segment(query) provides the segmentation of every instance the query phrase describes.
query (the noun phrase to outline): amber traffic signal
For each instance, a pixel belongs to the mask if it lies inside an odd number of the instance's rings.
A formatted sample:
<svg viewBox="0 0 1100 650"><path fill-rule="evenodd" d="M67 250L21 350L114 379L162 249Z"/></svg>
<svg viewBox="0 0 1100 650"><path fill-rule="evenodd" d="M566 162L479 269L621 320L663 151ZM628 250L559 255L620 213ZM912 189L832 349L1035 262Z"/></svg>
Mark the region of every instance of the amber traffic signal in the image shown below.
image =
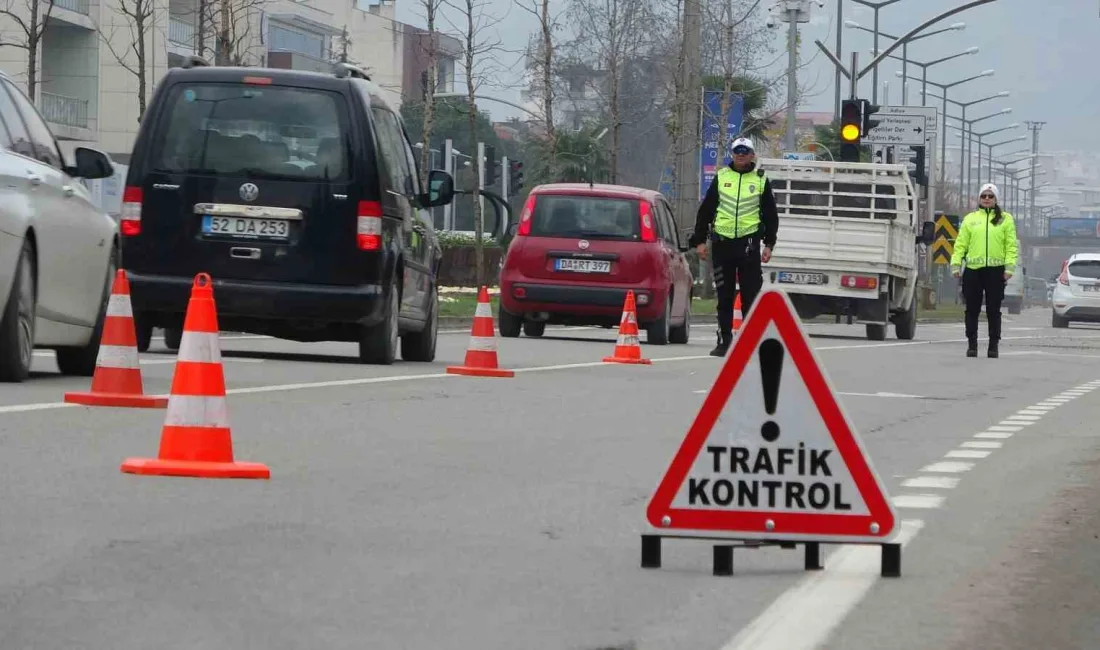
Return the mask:
<svg viewBox="0 0 1100 650"><path fill-rule="evenodd" d="M860 158L860 144L862 133L862 100L850 99L842 102L841 110L840 133L841 144L840 151L840 159L849 162L858 162Z"/></svg>

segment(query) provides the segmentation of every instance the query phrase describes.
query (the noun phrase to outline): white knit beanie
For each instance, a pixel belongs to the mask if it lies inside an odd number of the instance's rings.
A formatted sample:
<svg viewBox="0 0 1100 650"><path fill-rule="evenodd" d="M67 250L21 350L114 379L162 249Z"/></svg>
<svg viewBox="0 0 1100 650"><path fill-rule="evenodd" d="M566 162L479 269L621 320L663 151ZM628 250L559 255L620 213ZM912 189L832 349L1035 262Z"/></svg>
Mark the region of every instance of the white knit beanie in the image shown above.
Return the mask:
<svg viewBox="0 0 1100 650"><path fill-rule="evenodd" d="M992 192L998 204L999 204L999 189L995 184L991 183L987 183L982 186L979 192L979 196L983 193L988 191Z"/></svg>

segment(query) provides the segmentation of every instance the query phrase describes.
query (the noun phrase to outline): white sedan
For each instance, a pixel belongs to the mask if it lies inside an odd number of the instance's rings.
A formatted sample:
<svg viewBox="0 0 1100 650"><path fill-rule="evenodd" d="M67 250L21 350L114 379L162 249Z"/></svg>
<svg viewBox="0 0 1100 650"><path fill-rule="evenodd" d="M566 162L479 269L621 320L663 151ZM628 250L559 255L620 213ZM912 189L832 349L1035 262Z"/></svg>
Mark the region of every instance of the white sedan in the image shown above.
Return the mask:
<svg viewBox="0 0 1100 650"><path fill-rule="evenodd" d="M8 78L0 74L0 309L0 381L19 382L28 376L35 348L55 349L59 368L63 374L90 376L94 373L105 313L115 270L118 266L117 226L113 219L97 206L81 179L107 178L115 172L105 154L89 148L76 148L74 165L66 165L54 138L36 109Z"/></svg>
<svg viewBox="0 0 1100 650"><path fill-rule="evenodd" d="M1063 264L1063 268L1054 286L1051 297L1052 307L1052 326L1058 328L1066 328L1071 321L1100 322L1100 253L1077 253L1068 258Z"/></svg>

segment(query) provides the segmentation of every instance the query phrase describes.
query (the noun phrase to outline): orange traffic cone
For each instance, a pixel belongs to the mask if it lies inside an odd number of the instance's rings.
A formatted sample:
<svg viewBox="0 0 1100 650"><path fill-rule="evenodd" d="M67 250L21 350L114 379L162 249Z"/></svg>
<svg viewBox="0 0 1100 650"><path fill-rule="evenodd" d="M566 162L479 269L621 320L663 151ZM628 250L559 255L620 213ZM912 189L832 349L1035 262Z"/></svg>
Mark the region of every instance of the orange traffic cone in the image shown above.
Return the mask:
<svg viewBox="0 0 1100 650"><path fill-rule="evenodd" d="M618 338L613 356L604 357L602 361L607 362L633 364L651 364L651 360L642 357L639 341L639 332L636 313L636 306L633 290L628 290L621 319Z"/></svg>
<svg viewBox="0 0 1100 650"><path fill-rule="evenodd" d="M739 291L736 293L734 306L732 327L734 334L741 328L743 321L741 295Z"/></svg>
<svg viewBox="0 0 1100 650"><path fill-rule="evenodd" d="M483 285L479 291L478 301L472 325L472 331L463 366L450 366L445 370L449 374L490 377L514 377L514 371L499 368L498 362L496 333L487 288Z"/></svg>
<svg viewBox="0 0 1100 650"><path fill-rule="evenodd" d="M164 408L168 402L167 398L144 394L128 280L124 270L119 269L116 274L108 304L90 392L69 392L64 395L64 402L92 406L132 407L139 408Z"/></svg>
<svg viewBox="0 0 1100 650"><path fill-rule="evenodd" d="M195 278L187 311L157 459L127 458L121 466L122 472L145 475L178 476L210 478L270 478L270 469L263 464L234 462L223 371L218 338L219 331L210 275L201 272Z"/></svg>

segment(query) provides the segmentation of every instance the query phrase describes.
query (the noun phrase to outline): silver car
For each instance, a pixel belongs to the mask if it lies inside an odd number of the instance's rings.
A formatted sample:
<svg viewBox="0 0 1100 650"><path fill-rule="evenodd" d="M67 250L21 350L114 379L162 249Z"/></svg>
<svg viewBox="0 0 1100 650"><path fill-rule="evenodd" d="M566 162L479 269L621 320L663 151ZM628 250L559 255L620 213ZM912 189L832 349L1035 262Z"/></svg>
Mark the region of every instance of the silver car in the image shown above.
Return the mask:
<svg viewBox="0 0 1100 650"><path fill-rule="evenodd" d="M117 226L113 219L97 206L81 179L107 178L114 172L106 155L93 149L76 148L74 165L67 165L47 124L23 92L6 75L0 74L0 310L0 381L19 382L28 376L35 348L54 349L61 373L82 376L93 375L113 276L118 265Z"/></svg>

